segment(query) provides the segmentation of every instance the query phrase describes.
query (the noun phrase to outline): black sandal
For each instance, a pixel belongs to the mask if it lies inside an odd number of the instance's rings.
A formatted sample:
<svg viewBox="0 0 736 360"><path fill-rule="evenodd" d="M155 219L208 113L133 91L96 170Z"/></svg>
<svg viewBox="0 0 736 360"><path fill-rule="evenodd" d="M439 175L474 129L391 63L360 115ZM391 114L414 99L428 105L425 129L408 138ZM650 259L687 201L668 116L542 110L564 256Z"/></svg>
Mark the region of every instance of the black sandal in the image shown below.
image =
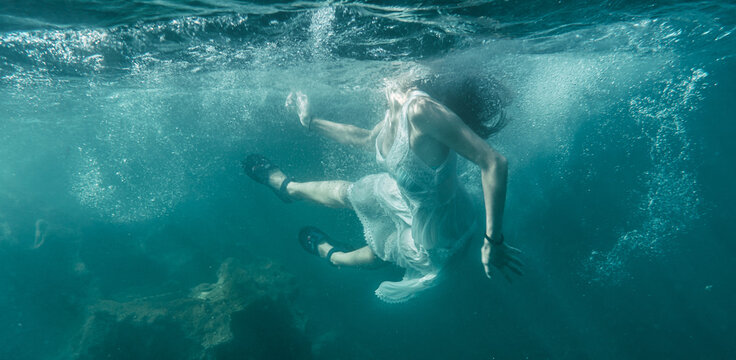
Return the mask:
<svg viewBox="0 0 736 360"><path fill-rule="evenodd" d="M325 233L316 227L310 226L306 226L301 229L299 233L299 241L302 247L308 252L319 257L319 253L318 246L324 242L326 242L333 246L326 255L325 260L329 263L334 266L330 259L335 252L346 252L340 245L334 243L332 239Z"/></svg>
<svg viewBox="0 0 736 360"><path fill-rule="evenodd" d="M286 188L293 178L286 176L281 184L279 188L275 188L270 185L269 180L270 176L274 171L279 170L279 167L263 156L259 154L249 154L242 162L243 169L248 176L257 182L267 186L285 203L290 203L294 200L288 195Z"/></svg>

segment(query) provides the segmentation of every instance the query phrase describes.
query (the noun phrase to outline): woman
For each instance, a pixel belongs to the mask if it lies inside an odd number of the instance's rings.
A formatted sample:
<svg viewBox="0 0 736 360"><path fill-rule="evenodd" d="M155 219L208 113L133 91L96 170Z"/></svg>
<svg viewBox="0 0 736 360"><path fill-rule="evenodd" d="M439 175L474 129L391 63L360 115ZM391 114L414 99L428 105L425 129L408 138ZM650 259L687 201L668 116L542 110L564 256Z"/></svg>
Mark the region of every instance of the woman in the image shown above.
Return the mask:
<svg viewBox="0 0 736 360"><path fill-rule="evenodd" d="M456 153L480 166L485 207L485 234L480 255L486 274L490 279L493 265L510 281L512 272L521 275L520 251L506 244L502 232L502 220L506 193L507 173L506 159L487 144L484 138L499 130L504 124L502 114L498 113L500 103L491 104L492 111L484 119L482 110L488 103L482 98L478 80L470 78L446 79L437 76L403 90L395 86L387 87L386 94L389 106L386 116L372 131L323 119L312 114L307 96L299 92L290 94L285 105L296 112L302 125L309 130L337 141L375 152L378 163L387 169L385 173L366 176L354 183L342 181L295 182L290 179L276 166L260 155L251 155L244 162L245 171L254 179L271 187L282 200L307 199L326 206L351 208L356 212L364 227L366 246L352 251L343 251L335 246L327 236L316 228L303 228L299 239L307 250L337 266L371 267L385 260L406 269L403 280L396 282L383 282L376 291L377 296L386 302L403 302L435 284L440 271L476 231L478 222L469 198L456 177ZM496 119L496 124L486 125L487 119Z"/></svg>

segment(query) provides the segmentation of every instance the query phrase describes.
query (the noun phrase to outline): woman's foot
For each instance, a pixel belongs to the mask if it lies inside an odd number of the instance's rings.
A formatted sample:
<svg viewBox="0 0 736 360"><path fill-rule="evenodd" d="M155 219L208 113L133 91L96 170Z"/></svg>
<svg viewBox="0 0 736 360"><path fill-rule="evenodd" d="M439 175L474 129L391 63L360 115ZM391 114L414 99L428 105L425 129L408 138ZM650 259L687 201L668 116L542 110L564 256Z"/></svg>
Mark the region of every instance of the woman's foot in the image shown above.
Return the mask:
<svg viewBox="0 0 736 360"><path fill-rule="evenodd" d="M242 161L242 165L246 174L254 180L259 183L269 186L282 201L289 203L293 201L290 196L287 190L287 186L292 180L287 176L274 164L269 160L263 156L258 154L250 154Z"/></svg>
<svg viewBox="0 0 736 360"><path fill-rule="evenodd" d="M287 176L277 167L272 169L268 175L268 186L275 189L280 189L283 183L287 178Z"/></svg>
<svg viewBox="0 0 736 360"><path fill-rule="evenodd" d="M331 259L333 254L339 252L343 252L343 250L336 247L329 243L332 241L327 234L315 227L308 226L301 229L299 235L299 241L302 246L307 252L325 259L333 265L334 265Z"/></svg>
<svg viewBox="0 0 736 360"><path fill-rule="evenodd" d="M320 243L318 246L318 253L319 257L324 258L326 258L329 253L334 247L325 241L325 242Z"/></svg>

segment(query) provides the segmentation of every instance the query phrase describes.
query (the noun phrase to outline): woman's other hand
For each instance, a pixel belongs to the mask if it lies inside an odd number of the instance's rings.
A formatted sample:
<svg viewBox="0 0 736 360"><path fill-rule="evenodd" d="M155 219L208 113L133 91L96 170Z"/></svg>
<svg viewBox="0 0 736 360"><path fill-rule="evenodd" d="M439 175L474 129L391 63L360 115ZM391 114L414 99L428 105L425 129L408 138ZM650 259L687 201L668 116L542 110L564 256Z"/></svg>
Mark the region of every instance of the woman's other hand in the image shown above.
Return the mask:
<svg viewBox="0 0 736 360"><path fill-rule="evenodd" d="M287 97L285 105L287 109L291 110L296 112L299 118L301 125L308 129L310 129L313 118L312 114L311 114L309 101L307 95L300 91L295 92L291 92Z"/></svg>
<svg viewBox="0 0 736 360"><path fill-rule="evenodd" d="M509 246L505 242L501 242L498 244L492 244L488 239L484 239L484 243L481 250L482 261L486 275L490 279L492 275L491 272L491 265L494 267L510 282L512 281L512 272L518 275L523 275L522 268L523 264L518 257L522 253L519 249Z"/></svg>

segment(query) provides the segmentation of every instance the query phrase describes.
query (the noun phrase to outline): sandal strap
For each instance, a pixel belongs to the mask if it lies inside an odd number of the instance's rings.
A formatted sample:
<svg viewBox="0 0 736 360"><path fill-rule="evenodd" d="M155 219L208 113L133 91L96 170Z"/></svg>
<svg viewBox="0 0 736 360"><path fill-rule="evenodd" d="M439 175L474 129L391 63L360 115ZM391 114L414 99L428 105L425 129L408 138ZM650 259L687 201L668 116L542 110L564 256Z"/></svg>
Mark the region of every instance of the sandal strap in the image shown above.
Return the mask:
<svg viewBox="0 0 736 360"><path fill-rule="evenodd" d="M331 259L332 255L336 252L340 252L341 250L333 246L332 249L330 249L326 255L325 259L332 265L334 266L334 265L331 261Z"/></svg>
<svg viewBox="0 0 736 360"><path fill-rule="evenodd" d="M286 203L291 203L294 201L288 193L287 188L288 184L293 181L292 180L291 178L287 176L282 182L278 190L274 189L273 188L274 191L281 200Z"/></svg>
<svg viewBox="0 0 736 360"><path fill-rule="evenodd" d="M292 182L292 180L291 178L287 176L282 182L281 186L280 186L279 190L283 195L288 196L287 187L290 182Z"/></svg>

